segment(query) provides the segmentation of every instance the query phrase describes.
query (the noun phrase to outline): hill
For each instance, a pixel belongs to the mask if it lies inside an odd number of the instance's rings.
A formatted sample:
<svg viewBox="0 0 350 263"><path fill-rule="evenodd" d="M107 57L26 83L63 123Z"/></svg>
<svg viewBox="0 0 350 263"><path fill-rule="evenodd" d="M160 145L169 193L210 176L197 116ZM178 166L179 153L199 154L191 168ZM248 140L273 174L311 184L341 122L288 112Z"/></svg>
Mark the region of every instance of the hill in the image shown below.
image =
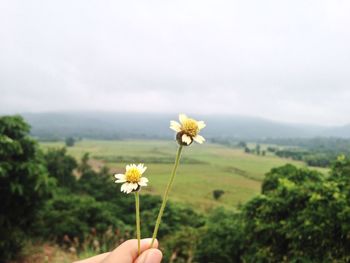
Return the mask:
<svg viewBox="0 0 350 263"><path fill-rule="evenodd" d="M178 118L175 114L116 113L108 112L62 112L60 113L24 113L23 115L26 120L32 127L32 135L41 139L53 140L54 139L61 139L69 136L96 139L107 139L150 138L156 139L169 138L172 133L168 128L170 120ZM350 137L350 125L342 127L329 127L281 123L260 118L226 115L195 115L196 118L205 120L207 124L207 128L202 133L209 138L226 138L249 139L278 138L307 138L319 136L329 136Z"/></svg>

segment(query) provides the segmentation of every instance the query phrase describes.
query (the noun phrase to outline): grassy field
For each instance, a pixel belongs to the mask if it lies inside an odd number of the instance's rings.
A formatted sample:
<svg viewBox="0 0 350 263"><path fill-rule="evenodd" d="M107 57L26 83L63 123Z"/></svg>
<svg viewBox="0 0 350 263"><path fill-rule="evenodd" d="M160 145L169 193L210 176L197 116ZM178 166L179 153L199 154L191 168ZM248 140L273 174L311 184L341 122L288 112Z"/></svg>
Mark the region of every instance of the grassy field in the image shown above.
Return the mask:
<svg viewBox="0 0 350 263"><path fill-rule="evenodd" d="M306 167L306 163L283 159L273 156L259 156L244 153L242 149L229 148L221 145L207 143L202 145L194 144L184 149L182 159L170 198L172 200L188 204L203 211L218 206L224 206L231 209L238 204L246 202L259 192L262 179L271 168L290 163L300 167ZM112 174L116 172L123 172L126 164L142 162L149 168L144 175L150 179L149 187L143 188L143 193L162 195L171 171L177 146L176 142L170 141L142 140L110 141L95 141L83 140L68 148L68 153L79 160L84 153L88 152L95 167L106 165L110 168ZM64 142L55 142L53 143L41 143L41 147L46 150L51 147L64 147ZM226 191L219 201L213 199L212 192L216 189L220 189ZM326 169L316 168L325 173Z"/></svg>

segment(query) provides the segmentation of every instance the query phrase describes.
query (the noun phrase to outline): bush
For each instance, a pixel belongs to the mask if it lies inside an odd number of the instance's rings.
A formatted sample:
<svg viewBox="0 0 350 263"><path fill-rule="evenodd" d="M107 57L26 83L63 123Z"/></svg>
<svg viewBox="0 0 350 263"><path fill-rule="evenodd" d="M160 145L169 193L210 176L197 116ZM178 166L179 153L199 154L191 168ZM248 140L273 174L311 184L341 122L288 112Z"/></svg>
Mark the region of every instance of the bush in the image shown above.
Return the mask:
<svg viewBox="0 0 350 263"><path fill-rule="evenodd" d="M0 195L1 204L0 209L0 232L2 236L0 242L0 261L14 257L18 252L22 246L23 239L28 234L31 227L35 222L34 218L39 210L50 195L54 181L49 179L44 159L36 143L28 135L30 129L20 116L6 116L0 118L0 184L1 188Z"/></svg>
<svg viewBox="0 0 350 263"><path fill-rule="evenodd" d="M67 236L71 239L77 238L80 242L84 241L86 236L94 229L100 233L104 233L111 227L114 229L125 230L125 224L119 219L119 215L115 213L116 208L113 204L104 202L97 202L93 197L76 195L67 193L64 189L56 193L55 197L47 202L44 208L40 213L38 217L39 224L37 230L37 231L43 238L51 240L57 240L61 244L64 240L65 236Z"/></svg>
<svg viewBox="0 0 350 263"><path fill-rule="evenodd" d="M343 173L339 171L328 178L317 172L298 168L288 165L283 167L274 169L267 175L262 188L262 195L253 199L245 205L243 214L245 223L246 243L249 244L244 253L243 259L248 262L349 262L350 254L347 249L350 245L350 222L349 214L350 202L340 184ZM346 176L348 178L350 174L348 172Z"/></svg>
<svg viewBox="0 0 350 263"><path fill-rule="evenodd" d="M224 191L219 189L220 190L213 190L213 198L216 200L220 199L220 198L225 192Z"/></svg>
<svg viewBox="0 0 350 263"><path fill-rule="evenodd" d="M196 253L195 258L198 262L217 262L215 263L239 262L243 251L245 239L243 229L243 222L239 213L229 212L221 208L215 210L211 213L206 225L203 229L203 232L200 239Z"/></svg>
<svg viewBox="0 0 350 263"><path fill-rule="evenodd" d="M45 155L46 164L49 174L57 180L58 186L65 187L75 191L77 180L73 173L74 169L77 168L77 164L76 160L72 157L66 154L66 148L60 149L49 149Z"/></svg>
<svg viewBox="0 0 350 263"><path fill-rule="evenodd" d="M72 137L67 137L65 141L66 146L69 147L73 147L75 143L75 139Z"/></svg>
<svg viewBox="0 0 350 263"><path fill-rule="evenodd" d="M200 227L199 229L188 226L183 226L177 231L172 233L168 236L162 241L161 246L165 251L163 260L166 262L175 262L180 263L193 262L197 248L199 240L201 239L202 230Z"/></svg>

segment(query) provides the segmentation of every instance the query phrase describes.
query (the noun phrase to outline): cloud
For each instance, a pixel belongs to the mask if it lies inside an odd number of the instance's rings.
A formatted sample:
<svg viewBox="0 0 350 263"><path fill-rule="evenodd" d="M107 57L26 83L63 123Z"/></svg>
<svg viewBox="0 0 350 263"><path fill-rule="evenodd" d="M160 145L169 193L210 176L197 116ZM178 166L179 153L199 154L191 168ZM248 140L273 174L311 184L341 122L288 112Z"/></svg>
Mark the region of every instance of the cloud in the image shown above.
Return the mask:
<svg viewBox="0 0 350 263"><path fill-rule="evenodd" d="M350 94L348 90L350 81L350 2L341 0L299 1L228 1L88 1L79 0L75 1L4 1L0 10L0 64L0 112L6 113L30 111L77 110L100 110L162 112L223 113L258 116L284 121L325 124L342 124L350 122Z"/></svg>

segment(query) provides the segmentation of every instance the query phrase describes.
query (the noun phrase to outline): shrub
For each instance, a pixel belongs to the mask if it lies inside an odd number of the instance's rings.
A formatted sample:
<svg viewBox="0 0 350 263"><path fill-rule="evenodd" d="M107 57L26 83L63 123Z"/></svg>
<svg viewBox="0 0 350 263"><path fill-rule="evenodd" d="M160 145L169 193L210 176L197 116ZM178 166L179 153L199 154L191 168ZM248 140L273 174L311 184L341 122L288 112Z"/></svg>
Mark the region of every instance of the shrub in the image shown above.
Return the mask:
<svg viewBox="0 0 350 263"><path fill-rule="evenodd" d="M67 137L65 141L66 146L69 147L73 147L75 143L75 139L72 137Z"/></svg>
<svg viewBox="0 0 350 263"><path fill-rule="evenodd" d="M72 157L66 154L66 148L60 149L49 149L45 155L46 165L50 176L51 176L57 179L57 184L62 187L66 187L72 190L76 189L76 183L77 181L73 173L73 169L77 168L77 164L76 160Z"/></svg>
<svg viewBox="0 0 350 263"><path fill-rule="evenodd" d="M204 228L196 251L195 258L198 262L214 262L218 263L235 262L241 262L240 258L243 251L245 238L243 231L243 222L239 213L229 212L221 208L213 211L208 219L207 223Z"/></svg>
<svg viewBox="0 0 350 263"><path fill-rule="evenodd" d="M39 224L37 230L38 233L45 239L57 240L61 243L64 241L65 235L71 239L77 238L80 242L84 241L86 236L94 229L100 233L106 232L110 228L124 230L126 225L118 218L119 215L115 212L116 208L113 204L104 202L97 202L93 197L76 195L67 193L64 189L56 193L54 198L48 201L38 217Z"/></svg>
<svg viewBox="0 0 350 263"><path fill-rule="evenodd" d="M247 248L244 253L243 259L248 262L347 262L350 258L350 254L347 249L350 245L350 221L349 214L350 202L340 184L343 172L340 166L336 176L325 177L320 173L288 165L283 167L274 169L267 175L262 188L262 194L248 202L244 208L244 217ZM346 171L347 179L350 174Z"/></svg>
<svg viewBox="0 0 350 263"><path fill-rule="evenodd" d="M213 198L216 200L220 199L220 198L225 192L224 191L219 189L220 190L213 190Z"/></svg>
<svg viewBox="0 0 350 263"><path fill-rule="evenodd" d="M0 240L0 261L14 257L18 252L22 246L23 239L28 233L31 227L35 222L34 219L38 211L49 196L51 192L54 181L49 179L44 159L35 141L28 137L29 127L20 116L6 116L0 118L0 184L1 188L0 195L1 204L0 209L0 232L2 236Z"/></svg>

